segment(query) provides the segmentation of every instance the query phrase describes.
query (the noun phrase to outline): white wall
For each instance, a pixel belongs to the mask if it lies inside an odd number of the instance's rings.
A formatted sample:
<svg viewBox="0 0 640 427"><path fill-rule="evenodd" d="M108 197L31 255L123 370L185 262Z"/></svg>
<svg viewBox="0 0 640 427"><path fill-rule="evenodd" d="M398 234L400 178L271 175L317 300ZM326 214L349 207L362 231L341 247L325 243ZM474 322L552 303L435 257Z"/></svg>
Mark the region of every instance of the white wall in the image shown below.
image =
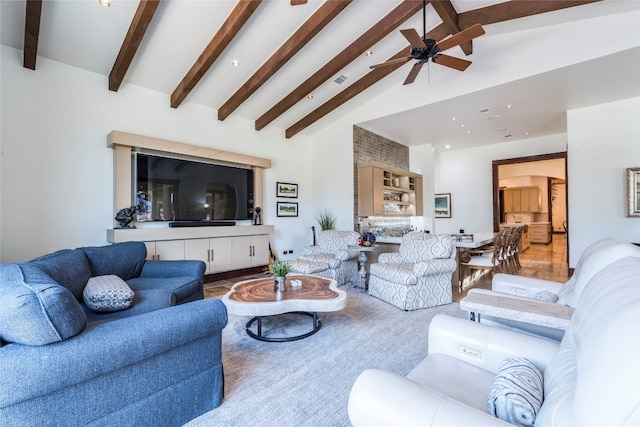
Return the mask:
<svg viewBox="0 0 640 427"><path fill-rule="evenodd" d="M276 230L271 242L281 255L283 250L293 249L296 257L308 242L306 229L311 213L308 207L314 201L308 165L310 156L308 137L298 137L294 142L285 139L283 130L271 128L255 133L252 121L231 117L222 123L216 119L216 111L188 102L177 109L170 108L168 96L125 83L117 93L108 91L106 77L39 57L36 72L22 68L22 52L2 46L1 69L1 157L0 258L2 262L21 261L62 248L106 244L106 229L113 227L113 165L112 150L106 147L106 136L113 129L272 159L272 168L265 171L264 206L263 223L274 225ZM299 183L300 218L277 218L275 214L275 189L277 181Z"/></svg>
<svg viewBox="0 0 640 427"><path fill-rule="evenodd" d="M640 167L640 98L632 98L626 100L568 111L568 178L567 189L569 201L569 222L570 266L575 266L578 254L582 253L587 246L602 237L611 236L634 242L640 242L640 218L627 218L625 208L626 167Z"/></svg>
<svg viewBox="0 0 640 427"><path fill-rule="evenodd" d="M435 231L439 233L457 233L460 229L464 229L465 233L488 232L493 230L493 200L492 161L564 151L566 147L566 134L560 134L532 139L516 141L470 149L436 152L435 160L434 193L451 193L452 213L452 218L439 218L435 220Z"/></svg>

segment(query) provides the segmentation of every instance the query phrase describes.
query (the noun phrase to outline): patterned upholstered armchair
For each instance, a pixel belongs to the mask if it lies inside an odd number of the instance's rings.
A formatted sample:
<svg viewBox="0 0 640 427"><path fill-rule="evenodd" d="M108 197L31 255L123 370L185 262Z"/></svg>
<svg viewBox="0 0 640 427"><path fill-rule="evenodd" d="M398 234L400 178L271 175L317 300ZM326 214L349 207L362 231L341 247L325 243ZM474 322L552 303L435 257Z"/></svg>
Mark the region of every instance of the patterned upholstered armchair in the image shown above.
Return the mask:
<svg viewBox="0 0 640 427"><path fill-rule="evenodd" d="M421 232L411 232L404 235L398 252L392 253L383 253L378 256L378 263L370 265L369 294L394 305L406 311L432 307L452 303L451 281L452 274L457 267L456 258L456 251L451 236L443 234L435 235L426 234Z"/></svg>
<svg viewBox="0 0 640 427"><path fill-rule="evenodd" d="M288 261L293 271L289 274L310 274L336 280L339 286L349 282L356 284L358 279L358 259L359 251L348 246L357 246L361 235L354 231L325 230L318 234L317 245L307 246L298 260Z"/></svg>

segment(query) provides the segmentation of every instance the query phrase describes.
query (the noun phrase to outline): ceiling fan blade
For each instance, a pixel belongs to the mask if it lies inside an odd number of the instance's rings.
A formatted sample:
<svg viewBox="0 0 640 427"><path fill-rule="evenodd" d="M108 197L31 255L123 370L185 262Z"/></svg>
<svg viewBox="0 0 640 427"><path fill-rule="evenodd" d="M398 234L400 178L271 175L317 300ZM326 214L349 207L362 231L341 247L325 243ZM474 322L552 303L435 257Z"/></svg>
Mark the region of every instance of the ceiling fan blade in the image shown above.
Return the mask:
<svg viewBox="0 0 640 427"><path fill-rule="evenodd" d="M441 52L451 48L473 39L486 33L485 32L481 24L476 24L456 34L437 43L437 46Z"/></svg>
<svg viewBox="0 0 640 427"><path fill-rule="evenodd" d="M432 61L440 65L443 65L460 71L464 71L473 62L444 54L440 54L433 58L432 57Z"/></svg>
<svg viewBox="0 0 640 427"><path fill-rule="evenodd" d="M405 29L399 30L403 35L409 42L413 48L425 49L426 46L423 40L414 28L408 28L410 29Z"/></svg>
<svg viewBox="0 0 640 427"><path fill-rule="evenodd" d="M372 65L369 66L370 69L374 69L390 65L407 62L408 61L412 59L412 57L408 56L410 57L407 57L392 59L385 61L385 62Z"/></svg>
<svg viewBox="0 0 640 427"><path fill-rule="evenodd" d="M418 74L422 67L423 63L424 62L418 62L416 63L415 63L408 75L403 84L404 85L410 84L414 82Z"/></svg>
<svg viewBox="0 0 640 427"><path fill-rule="evenodd" d="M307 0L291 0L290 3L292 6L306 4L307 2Z"/></svg>

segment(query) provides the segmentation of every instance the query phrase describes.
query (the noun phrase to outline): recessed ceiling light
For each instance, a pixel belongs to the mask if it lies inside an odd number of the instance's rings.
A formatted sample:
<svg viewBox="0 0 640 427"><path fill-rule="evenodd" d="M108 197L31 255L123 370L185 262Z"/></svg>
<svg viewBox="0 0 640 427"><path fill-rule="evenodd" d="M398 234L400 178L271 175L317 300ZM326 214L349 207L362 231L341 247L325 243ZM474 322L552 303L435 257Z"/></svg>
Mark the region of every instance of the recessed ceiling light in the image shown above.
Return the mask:
<svg viewBox="0 0 640 427"><path fill-rule="evenodd" d="M508 109L512 107L512 105L511 104L507 104L506 107Z"/></svg>
<svg viewBox="0 0 640 427"><path fill-rule="evenodd" d="M529 132L526 132L523 134L528 135L529 135Z"/></svg>
<svg viewBox="0 0 640 427"><path fill-rule="evenodd" d="M450 148L450 145L445 145L445 148L448 149Z"/></svg>
<svg viewBox="0 0 640 427"><path fill-rule="evenodd" d="M469 134L473 131L470 130L465 131Z"/></svg>
<svg viewBox="0 0 640 427"><path fill-rule="evenodd" d="M464 124L460 124L460 127L463 128L464 128L465 125Z"/></svg>
<svg viewBox="0 0 640 427"><path fill-rule="evenodd" d="M239 66L239 61L237 60L233 60L232 63L232 65L236 67Z"/></svg>
<svg viewBox="0 0 640 427"><path fill-rule="evenodd" d="M454 121L456 120L456 117L452 117L451 120Z"/></svg>
<svg viewBox="0 0 640 427"><path fill-rule="evenodd" d="M366 51L365 55L369 57L374 53L370 50L369 50L367 51Z"/></svg>
<svg viewBox="0 0 640 427"><path fill-rule="evenodd" d="M111 5L111 4L110 0L98 0L99 4L105 7L109 8Z"/></svg>

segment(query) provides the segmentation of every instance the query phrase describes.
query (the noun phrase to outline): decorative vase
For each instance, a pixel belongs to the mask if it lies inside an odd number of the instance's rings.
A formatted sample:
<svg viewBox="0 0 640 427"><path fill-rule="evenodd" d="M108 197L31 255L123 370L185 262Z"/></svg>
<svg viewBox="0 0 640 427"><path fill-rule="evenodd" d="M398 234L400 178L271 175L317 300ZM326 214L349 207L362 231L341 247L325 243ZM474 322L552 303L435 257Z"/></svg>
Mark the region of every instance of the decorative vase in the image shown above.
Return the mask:
<svg viewBox="0 0 640 427"><path fill-rule="evenodd" d="M275 281L274 290L277 292L285 291L287 286L286 285L286 278L284 277L275 277Z"/></svg>
<svg viewBox="0 0 640 427"><path fill-rule="evenodd" d="M365 246L371 246L375 244L376 238L374 234L369 232L367 233L365 233L362 237L362 245Z"/></svg>
<svg viewBox="0 0 640 427"><path fill-rule="evenodd" d="M401 201L407 203L405 202L409 202L409 195L407 193L403 193L401 197Z"/></svg>

